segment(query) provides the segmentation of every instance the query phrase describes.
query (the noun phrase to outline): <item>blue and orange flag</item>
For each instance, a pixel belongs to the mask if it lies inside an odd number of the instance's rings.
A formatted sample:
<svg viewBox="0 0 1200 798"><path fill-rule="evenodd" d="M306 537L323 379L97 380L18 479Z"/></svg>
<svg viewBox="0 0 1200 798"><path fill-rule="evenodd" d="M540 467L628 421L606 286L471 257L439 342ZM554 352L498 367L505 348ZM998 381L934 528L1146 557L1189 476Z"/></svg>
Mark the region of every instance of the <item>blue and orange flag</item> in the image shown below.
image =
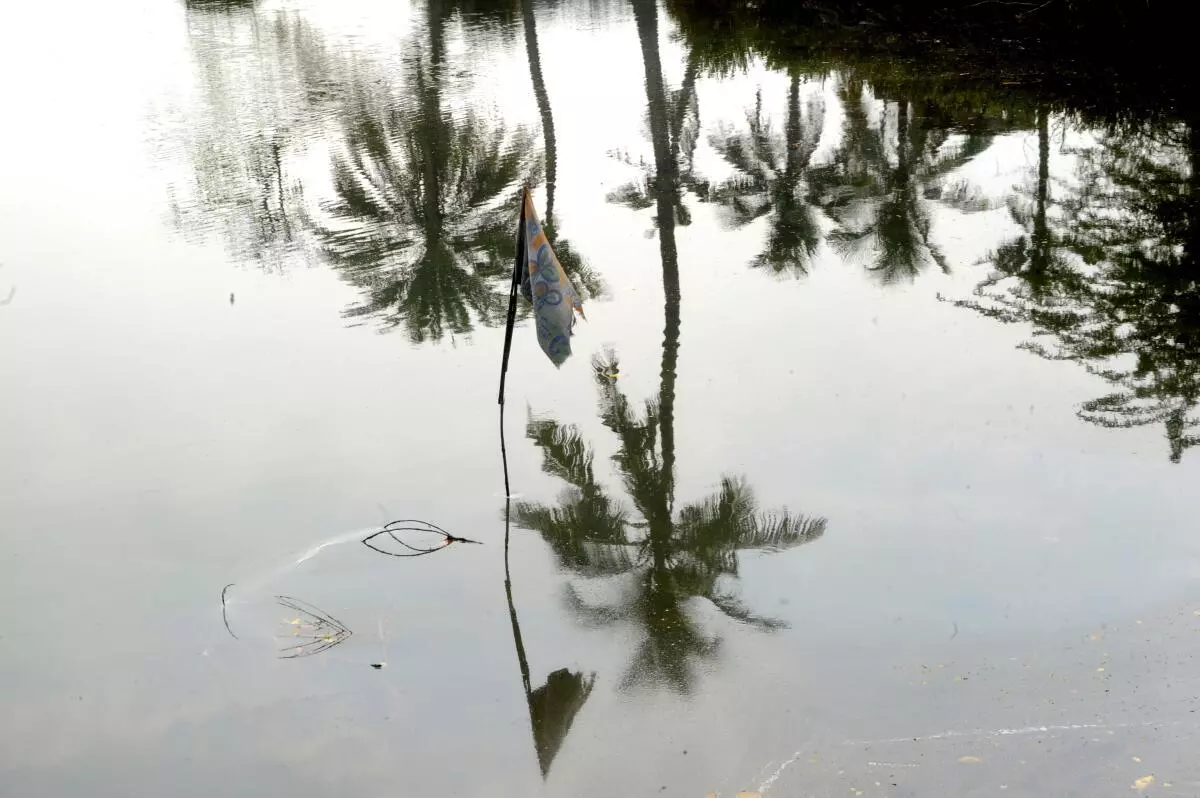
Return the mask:
<svg viewBox="0 0 1200 798"><path fill-rule="evenodd" d="M534 206L530 192L526 187L523 198L522 225L519 235L519 248L523 249L523 265L520 276L522 293L533 306L538 341L541 348L557 367L571 355L571 337L576 313L583 315L582 301L577 291L555 255Z"/></svg>

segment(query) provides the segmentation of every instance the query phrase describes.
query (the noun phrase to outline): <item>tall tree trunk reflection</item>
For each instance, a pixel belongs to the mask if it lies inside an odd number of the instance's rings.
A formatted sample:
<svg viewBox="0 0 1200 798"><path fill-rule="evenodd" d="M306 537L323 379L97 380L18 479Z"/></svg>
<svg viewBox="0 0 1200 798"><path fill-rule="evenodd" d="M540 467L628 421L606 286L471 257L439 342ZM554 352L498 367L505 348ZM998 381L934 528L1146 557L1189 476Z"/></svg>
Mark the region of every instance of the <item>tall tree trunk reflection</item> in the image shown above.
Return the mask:
<svg viewBox="0 0 1200 798"><path fill-rule="evenodd" d="M725 580L737 576L738 552L751 549L777 551L815 540L824 533L825 520L782 511L761 512L749 486L743 480L723 476L717 493L675 509L676 440L674 427L681 296L676 236L677 216L681 203L678 166L671 142L669 106L658 45L657 12L654 0L632 0L644 64L655 173L649 176L656 215L664 294L664 329L658 393L638 411L619 388L620 362L611 351L593 361L601 420L619 442L613 462L638 520L596 479L593 450L576 428L530 416L526 434L542 451L544 471L566 482L569 487L555 506L521 501L513 513L519 526L539 532L553 550L561 567L578 575L613 578L622 589L616 603L599 602L570 582L567 602L580 619L593 624L627 623L641 630L641 640L631 658L622 685L648 684L686 693L694 687L696 661L716 654L720 638L704 629L688 608L689 601L704 599L733 621L763 629L775 629L780 622L753 614L730 592Z"/></svg>
<svg viewBox="0 0 1200 798"><path fill-rule="evenodd" d="M544 79L533 0L521 0L521 8L526 52L534 94L543 131L546 190L545 216L542 220L547 237L560 263L573 282L582 299L594 298L603 295L605 290L601 279L572 247L568 240L559 236L555 212L558 164L558 146L553 112L548 91Z"/></svg>
<svg viewBox="0 0 1200 798"><path fill-rule="evenodd" d="M668 108L659 51L656 0L632 0L644 65L645 85L655 166L656 204L664 295L664 336L659 393L662 417L663 464L668 486L665 511L669 515L673 498L673 481L675 456L674 419L675 384L679 344L681 296L675 235L675 208L680 202L677 167L672 151L668 125Z"/></svg>
<svg viewBox="0 0 1200 798"><path fill-rule="evenodd" d="M553 223L555 197L557 178L557 144L552 110L542 71L540 51L534 13L533 0L521 0L521 5L526 51L534 93L542 126L544 139L547 200L545 211L545 221L548 225Z"/></svg>

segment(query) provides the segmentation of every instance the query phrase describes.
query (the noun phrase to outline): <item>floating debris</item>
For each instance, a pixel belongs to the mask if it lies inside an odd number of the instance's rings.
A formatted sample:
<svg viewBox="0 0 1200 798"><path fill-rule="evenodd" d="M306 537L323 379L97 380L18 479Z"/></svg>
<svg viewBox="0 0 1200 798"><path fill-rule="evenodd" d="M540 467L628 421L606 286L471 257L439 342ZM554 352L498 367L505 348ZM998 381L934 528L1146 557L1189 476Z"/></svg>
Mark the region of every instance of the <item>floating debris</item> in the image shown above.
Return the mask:
<svg viewBox="0 0 1200 798"><path fill-rule="evenodd" d="M280 659L307 657L326 651L342 643L352 635L352 631L335 618L316 607L293 597L280 595L275 597L278 605L295 612L299 616L283 622L294 629L290 635L281 635L286 640L301 640L298 643L282 648L278 655Z"/></svg>
<svg viewBox="0 0 1200 798"><path fill-rule="evenodd" d="M381 554L398 557L413 557L426 555L442 549L454 543L480 544L480 541L457 537L428 522L410 519L390 522L381 529L369 535L362 540L363 544Z"/></svg>
<svg viewBox="0 0 1200 798"><path fill-rule="evenodd" d="M382 562L356 545L360 543L373 552L394 557L414 557L439 551L454 543L480 543L451 534L428 521L400 520L372 529L347 532L323 541L288 557L284 562L254 576L226 584L220 592L222 623L231 638L242 641L258 641L271 647L264 653L281 658L298 658L321 653L346 641L352 634L350 626L319 607L295 596L319 597L325 605L333 607L360 632L378 618L380 643L384 644L383 621L373 605L380 590L393 579L394 563ZM357 661L378 670L386 666L389 657L385 645ZM281 619L280 607L287 611Z"/></svg>

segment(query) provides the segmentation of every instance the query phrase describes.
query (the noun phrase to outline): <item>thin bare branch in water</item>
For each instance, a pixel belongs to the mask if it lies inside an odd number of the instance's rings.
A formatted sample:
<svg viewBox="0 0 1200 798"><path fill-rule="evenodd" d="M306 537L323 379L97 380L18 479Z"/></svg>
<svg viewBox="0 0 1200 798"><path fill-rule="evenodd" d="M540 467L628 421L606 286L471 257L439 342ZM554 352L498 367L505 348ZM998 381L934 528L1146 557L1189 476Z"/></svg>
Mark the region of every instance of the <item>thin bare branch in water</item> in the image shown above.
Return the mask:
<svg viewBox="0 0 1200 798"><path fill-rule="evenodd" d="M279 658L297 658L311 656L328 650L342 643L352 635L351 630L331 615L308 603L290 596L279 595L275 598L279 605L296 613L297 617L287 623L296 628L290 638L302 641L279 650Z"/></svg>
<svg viewBox="0 0 1200 798"><path fill-rule="evenodd" d="M226 600L227 592L230 588L234 586L234 583L230 583L224 587L221 593L222 617L225 627L231 636L235 639L240 639L232 630L229 623L227 615L227 604Z"/></svg>
<svg viewBox="0 0 1200 798"><path fill-rule="evenodd" d="M441 528L428 522L412 519L391 521L381 529L367 536L362 542L369 548L384 555L398 557L413 557L426 555L440 550L454 543L482 544L481 542L452 535ZM415 545L398 537L398 533L431 538L436 542L426 543L419 542ZM388 538L406 551L390 551L382 547ZM378 543L374 542L382 536L383 540Z"/></svg>

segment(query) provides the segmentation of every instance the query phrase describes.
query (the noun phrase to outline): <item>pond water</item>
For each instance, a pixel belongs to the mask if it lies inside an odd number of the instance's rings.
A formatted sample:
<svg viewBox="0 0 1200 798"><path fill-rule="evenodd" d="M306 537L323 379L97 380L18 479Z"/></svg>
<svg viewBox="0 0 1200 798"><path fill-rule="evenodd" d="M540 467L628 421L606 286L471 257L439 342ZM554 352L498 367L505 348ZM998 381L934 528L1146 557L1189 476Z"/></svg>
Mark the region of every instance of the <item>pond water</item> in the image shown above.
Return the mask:
<svg viewBox="0 0 1200 798"><path fill-rule="evenodd" d="M0 13L0 74L6 75L0 175L0 793L6 796L456 795L669 796L1197 794L1200 691L1200 454L1200 340L1198 126L1183 113L1111 121L983 73L948 80L913 62L766 59L751 47L715 46L685 6L630 0L160 2L13 5ZM496 402L521 186L528 185L558 257L585 301L568 360L557 369L538 347L531 310L519 305L507 378L505 475Z"/></svg>

